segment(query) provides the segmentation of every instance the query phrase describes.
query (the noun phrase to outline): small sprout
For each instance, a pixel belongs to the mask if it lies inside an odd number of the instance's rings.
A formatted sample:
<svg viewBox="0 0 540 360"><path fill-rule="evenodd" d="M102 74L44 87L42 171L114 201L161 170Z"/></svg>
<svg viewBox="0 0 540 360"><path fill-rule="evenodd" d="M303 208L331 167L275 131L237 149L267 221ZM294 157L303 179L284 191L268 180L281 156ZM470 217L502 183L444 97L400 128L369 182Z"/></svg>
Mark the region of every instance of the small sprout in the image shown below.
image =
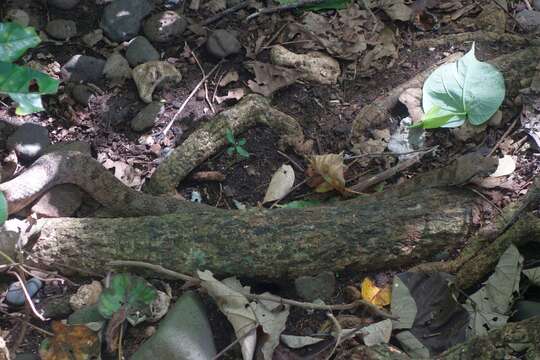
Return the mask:
<svg viewBox="0 0 540 360"><path fill-rule="evenodd" d="M247 142L245 138L235 139L234 135L231 129L227 129L226 132L226 139L229 145L227 149L227 153L230 157L231 156L235 153L244 158L249 158L250 155L248 151L243 147L246 143Z"/></svg>

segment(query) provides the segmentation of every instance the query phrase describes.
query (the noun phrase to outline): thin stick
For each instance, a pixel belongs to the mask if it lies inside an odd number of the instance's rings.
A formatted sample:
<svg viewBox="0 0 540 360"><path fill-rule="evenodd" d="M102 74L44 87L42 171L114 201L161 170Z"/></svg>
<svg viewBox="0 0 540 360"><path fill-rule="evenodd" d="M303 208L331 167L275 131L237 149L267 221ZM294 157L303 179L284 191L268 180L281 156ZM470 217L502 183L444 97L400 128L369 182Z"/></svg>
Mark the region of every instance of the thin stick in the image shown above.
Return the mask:
<svg viewBox="0 0 540 360"><path fill-rule="evenodd" d="M265 15L283 11L290 10L306 6L320 4L325 0L298 0L300 1L290 4L282 5L274 7L264 8L250 15L246 19L247 22L261 15Z"/></svg>
<svg viewBox="0 0 540 360"><path fill-rule="evenodd" d="M45 318L40 314L39 313L35 307L33 302L29 294L24 281L20 275L17 272L13 271L6 272L17 277L22 289L27 303L31 309L34 315L39 319L43 321L49 320Z"/></svg>
<svg viewBox="0 0 540 360"><path fill-rule="evenodd" d="M335 338L335 343L331 351L328 356L324 359L328 360L332 357L335 352L341 341L343 331L340 323L339 322L331 312L328 312L326 315L332 322L334 326L335 330L337 334Z"/></svg>
<svg viewBox="0 0 540 360"><path fill-rule="evenodd" d="M289 160L292 164L296 166L299 171L304 172L305 169L301 166L289 156L286 154L278 150L277 149L277 153Z"/></svg>
<svg viewBox="0 0 540 360"><path fill-rule="evenodd" d="M493 155L493 154L504 140L510 133L517 124L518 120L519 120L518 115L520 114L514 115L515 119L511 125L505 132L502 136L497 142L488 154L487 157L489 157Z"/></svg>
<svg viewBox="0 0 540 360"><path fill-rule="evenodd" d="M202 25L205 26L215 22L226 16L244 8L248 6L251 0L247 0L227 9L220 13L213 16L202 22Z"/></svg>
<svg viewBox="0 0 540 360"><path fill-rule="evenodd" d="M46 330L43 329L33 324L27 320L6 312L2 311L3 314L8 316L13 319L24 323L28 326L41 333L48 336L53 337L55 336L55 334Z"/></svg>
<svg viewBox="0 0 540 360"><path fill-rule="evenodd" d="M165 136L172 126L178 117L184 109L189 101L196 93L199 89L205 82L210 75L222 64L223 60L222 60L212 68L209 73L204 76L203 77L188 96L184 101L178 110L170 121L164 129L162 133L163 136Z"/></svg>
<svg viewBox="0 0 540 360"><path fill-rule="evenodd" d="M234 346L242 340L250 335L257 327L258 326L255 326L247 332L241 336L236 338L233 342L228 345L222 350L212 358L212 360L216 360L218 359Z"/></svg>
<svg viewBox="0 0 540 360"><path fill-rule="evenodd" d="M353 309L361 305L366 307L375 314L383 318L393 319L397 320L399 318L391 314L366 301L360 299L348 304L339 304L331 305L301 302L294 300L287 299L273 295L242 294L247 298L253 300L264 300L308 309L332 311L349 310ZM138 261L118 260L107 263L110 266L128 266L145 268L170 277L172 278L190 282L194 284L200 284L201 280L197 278L170 270L159 265Z"/></svg>
<svg viewBox="0 0 540 360"><path fill-rule="evenodd" d="M195 60L202 74L203 78L207 78L204 69L195 53L190 48L190 52L192 56ZM208 92L207 81L204 82L205 94L205 99L210 108L213 114L215 112L214 108L208 97ZM188 46L186 42L185 41L185 46Z"/></svg>

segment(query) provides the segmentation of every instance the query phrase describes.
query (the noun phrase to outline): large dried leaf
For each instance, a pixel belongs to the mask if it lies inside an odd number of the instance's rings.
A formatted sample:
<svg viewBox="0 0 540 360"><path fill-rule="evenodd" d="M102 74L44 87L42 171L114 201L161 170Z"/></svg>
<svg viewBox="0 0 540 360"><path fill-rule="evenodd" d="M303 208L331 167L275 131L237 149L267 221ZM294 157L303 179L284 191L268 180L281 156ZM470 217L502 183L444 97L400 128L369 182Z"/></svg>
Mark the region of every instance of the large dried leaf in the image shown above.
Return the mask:
<svg viewBox="0 0 540 360"><path fill-rule="evenodd" d="M270 96L276 91L292 84L300 77L299 72L295 70L260 62L256 61L245 63L245 66L253 72L255 76L255 80L248 80L248 86L253 92L261 94L265 96Z"/></svg>
<svg viewBox="0 0 540 360"><path fill-rule="evenodd" d="M233 327L237 338L241 338L240 343L244 360L251 360L254 356L257 339L257 334L254 330L258 325L257 317L253 309L255 304L249 302L243 294L246 291L235 278L230 278L226 279L221 282L215 279L210 271L197 271L199 277L201 281L201 285L209 294L213 298L220 310L227 318Z"/></svg>
<svg viewBox="0 0 540 360"><path fill-rule="evenodd" d="M285 330L287 321L289 314L289 306L283 306L279 303L266 301L260 301L255 306L254 311L258 321L262 328L263 333L260 339L261 347L261 351L265 360L272 360L274 351L279 344L281 333ZM263 296L270 294L264 293Z"/></svg>
<svg viewBox="0 0 540 360"><path fill-rule="evenodd" d="M289 165L284 164L273 175L263 201L265 203L274 201L279 200L286 196L291 190L294 184L295 178L295 174L293 168Z"/></svg>
<svg viewBox="0 0 540 360"><path fill-rule="evenodd" d="M341 192L345 192L345 186L343 157L343 153L338 154L315 155L311 158L309 167L306 174L311 178L308 182L308 185L314 188L316 192L322 193L330 191L335 189Z"/></svg>

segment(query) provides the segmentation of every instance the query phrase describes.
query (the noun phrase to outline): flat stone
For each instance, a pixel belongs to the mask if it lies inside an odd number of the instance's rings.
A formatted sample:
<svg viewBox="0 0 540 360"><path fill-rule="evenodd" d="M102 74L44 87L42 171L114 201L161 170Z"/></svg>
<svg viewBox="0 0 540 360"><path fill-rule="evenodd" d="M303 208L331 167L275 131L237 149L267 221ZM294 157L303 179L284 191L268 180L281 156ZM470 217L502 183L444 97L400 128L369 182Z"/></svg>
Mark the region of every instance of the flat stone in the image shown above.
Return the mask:
<svg viewBox="0 0 540 360"><path fill-rule="evenodd" d="M90 47L94 46L98 43L104 38L102 29L97 29L95 30L90 32L82 36L82 40L84 44Z"/></svg>
<svg viewBox="0 0 540 360"><path fill-rule="evenodd" d="M38 201L37 203L32 206L31 211L42 217L52 218L59 217L71 217L81 205L83 193L77 186L70 184L62 184L54 187L43 195Z"/></svg>
<svg viewBox="0 0 540 360"><path fill-rule="evenodd" d="M76 293L71 296L69 300L69 304L74 311L96 304L99 300L99 298L103 290L103 288L100 282L93 280L90 284L86 284L79 287Z"/></svg>
<svg viewBox="0 0 540 360"><path fill-rule="evenodd" d="M128 60L118 53L116 52L109 56L103 70L103 73L107 79L112 80L119 80L119 81L131 78L132 74L132 70L128 62Z"/></svg>
<svg viewBox="0 0 540 360"><path fill-rule="evenodd" d="M16 130L12 135L8 137L6 145L9 150L13 150L16 152L18 159L24 163L29 163L38 158L50 143L48 136L48 131L45 127L35 124L29 123L25 123Z"/></svg>
<svg viewBox="0 0 540 360"><path fill-rule="evenodd" d="M84 106L87 106L90 98L93 94L89 88L89 87L83 84L76 84L71 90L71 94L74 100L78 103Z"/></svg>
<svg viewBox="0 0 540 360"><path fill-rule="evenodd" d="M45 29L48 34L52 37L59 40L66 40L71 38L77 35L77 30L76 23L71 20L58 19L51 21L47 24Z"/></svg>
<svg viewBox="0 0 540 360"><path fill-rule="evenodd" d="M168 10L168 11L161 12L154 15L147 19L144 23L144 33L149 40L153 42L168 42L176 39L180 37L187 27L187 21L180 15L173 11Z"/></svg>
<svg viewBox="0 0 540 360"><path fill-rule="evenodd" d="M134 67L141 64L151 61L155 61L160 59L160 56L158 52L148 40L148 39L143 36L138 36L131 40L126 51L126 57L130 65Z"/></svg>
<svg viewBox="0 0 540 360"><path fill-rule="evenodd" d="M131 122L131 128L135 131L143 131L152 127L159 116L163 110L163 104L159 102L154 101L142 109Z"/></svg>
<svg viewBox="0 0 540 360"><path fill-rule="evenodd" d="M60 296L49 296L45 298L37 304L36 303L36 308L41 312L45 318L52 319L65 319L73 312L70 306L69 301L69 294L63 294Z"/></svg>
<svg viewBox="0 0 540 360"><path fill-rule="evenodd" d="M80 141L72 141L74 142L69 142L57 143L47 146L43 152L43 154L47 154L53 152L64 151L71 151L80 152L91 156L91 144Z"/></svg>
<svg viewBox="0 0 540 360"><path fill-rule="evenodd" d="M140 346L131 359L134 360L145 360L155 358L158 353L160 359L177 360L213 359L216 354L216 351L212 332L205 309L198 295L194 291L189 291L182 295L160 323L158 329L152 337Z"/></svg>
<svg viewBox="0 0 540 360"><path fill-rule="evenodd" d="M5 16L5 20L13 22L25 27L29 25L30 21L30 17L29 17L28 13L23 10L13 8L15 9L12 9L8 10Z"/></svg>
<svg viewBox="0 0 540 360"><path fill-rule="evenodd" d="M53 6L64 10L68 10L73 8L79 4L80 0L48 0L48 4Z"/></svg>
<svg viewBox="0 0 540 360"><path fill-rule="evenodd" d="M224 58L230 55L236 54L240 52L242 47L235 35L228 31L220 29L213 32L209 37L206 44L207 50L213 55L219 58Z"/></svg>
<svg viewBox="0 0 540 360"><path fill-rule="evenodd" d="M152 95L157 86L164 82L179 82L182 78L180 72L170 63L163 61L152 61L139 65L133 69L133 78L137 87L140 97L144 102L148 103L152 102Z"/></svg>
<svg viewBox="0 0 540 360"><path fill-rule="evenodd" d="M61 69L63 79L66 81L78 82L82 81L89 82L95 82L100 79L106 62L104 60L89 56L83 55L74 55Z"/></svg>
<svg viewBox="0 0 540 360"><path fill-rule="evenodd" d="M313 302L318 299L325 300L329 300L334 293L336 288L336 283L335 276L333 272L326 271L321 273L316 276L301 276L295 280L295 288L298 295L307 301Z"/></svg>
<svg viewBox="0 0 540 360"><path fill-rule="evenodd" d="M470 142L474 142L478 139L479 135L484 133L487 126L487 122L477 126L476 125L472 125L469 121L465 121L465 123L459 127L451 128L450 131L458 140L464 143Z"/></svg>
<svg viewBox="0 0 540 360"><path fill-rule="evenodd" d="M152 11L153 7L147 0L115 0L105 7L101 21L100 26L104 31L107 37L114 41L119 42L129 40L138 34L140 29L142 20Z"/></svg>

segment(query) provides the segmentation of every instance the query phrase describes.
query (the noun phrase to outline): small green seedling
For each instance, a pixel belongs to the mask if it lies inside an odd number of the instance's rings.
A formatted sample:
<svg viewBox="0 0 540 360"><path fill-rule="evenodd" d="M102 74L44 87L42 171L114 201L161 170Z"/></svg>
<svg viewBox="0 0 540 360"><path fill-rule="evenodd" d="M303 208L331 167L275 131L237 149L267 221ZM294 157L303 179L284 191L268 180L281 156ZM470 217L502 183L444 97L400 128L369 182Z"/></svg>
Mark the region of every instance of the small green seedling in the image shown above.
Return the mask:
<svg viewBox="0 0 540 360"><path fill-rule="evenodd" d="M226 139L229 145L227 149L227 153L230 157L231 156L235 153L244 158L249 158L250 155L248 151L243 147L246 143L246 139L245 138L235 139L234 135L231 129L227 129L226 132Z"/></svg>

